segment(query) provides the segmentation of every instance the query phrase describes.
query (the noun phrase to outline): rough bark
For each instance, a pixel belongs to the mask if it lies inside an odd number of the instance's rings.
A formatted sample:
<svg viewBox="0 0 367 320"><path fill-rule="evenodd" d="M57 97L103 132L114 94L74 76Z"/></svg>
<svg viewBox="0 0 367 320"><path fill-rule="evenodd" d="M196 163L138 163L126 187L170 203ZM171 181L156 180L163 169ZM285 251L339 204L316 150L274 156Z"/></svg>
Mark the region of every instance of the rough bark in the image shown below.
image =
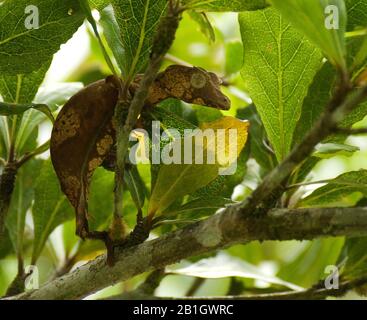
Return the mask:
<svg viewBox="0 0 367 320"><path fill-rule="evenodd" d="M186 258L224 248L234 244L243 243L255 240L297 240L314 239L319 237L342 236L354 237L367 235L367 209L359 208L298 209L294 210L280 209L271 210L268 214L258 217L243 215L243 208L236 206L227 209L203 221L191 225L151 241L117 252L116 263L113 267L106 266L106 257L103 255L72 272L46 284L39 289L19 295L9 299L81 299L108 286L131 278L142 273L162 268Z"/></svg>

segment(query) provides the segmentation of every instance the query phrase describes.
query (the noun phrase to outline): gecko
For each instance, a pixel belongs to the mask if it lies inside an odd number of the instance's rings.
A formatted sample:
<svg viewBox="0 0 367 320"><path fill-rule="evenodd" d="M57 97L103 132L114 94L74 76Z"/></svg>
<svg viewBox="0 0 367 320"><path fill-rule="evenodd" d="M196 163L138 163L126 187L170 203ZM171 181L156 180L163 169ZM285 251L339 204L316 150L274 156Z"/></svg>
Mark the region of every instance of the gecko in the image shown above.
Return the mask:
<svg viewBox="0 0 367 320"><path fill-rule="evenodd" d="M88 197L90 180L96 168L102 165L115 152L116 134L114 126L114 111L118 101L121 88L122 80L115 76L110 76L103 80L100 80L86 87L70 98L61 110L54 124L51 139L50 148L52 162L60 182L61 188L74 208L76 216L76 234L84 239L98 239L105 242L108 252L108 256L113 256L113 242L108 231L90 231L88 220ZM230 100L220 90L221 81L218 76L201 68L176 65L172 65L159 73L149 91L144 108L151 108L166 99L173 98L189 103L225 110L230 109ZM128 89L133 97L139 87L143 75L137 75Z"/></svg>

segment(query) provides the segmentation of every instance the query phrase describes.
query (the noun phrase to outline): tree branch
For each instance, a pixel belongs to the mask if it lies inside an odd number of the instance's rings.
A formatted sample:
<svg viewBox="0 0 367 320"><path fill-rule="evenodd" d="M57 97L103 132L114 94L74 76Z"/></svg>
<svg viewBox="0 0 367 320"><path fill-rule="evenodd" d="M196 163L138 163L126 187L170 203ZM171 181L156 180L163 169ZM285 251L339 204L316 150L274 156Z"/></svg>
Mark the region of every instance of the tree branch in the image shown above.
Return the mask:
<svg viewBox="0 0 367 320"><path fill-rule="evenodd" d="M289 156L270 173L244 203L230 207L204 221L198 222L149 242L129 248L120 248L117 253L116 264L112 267L106 266L104 255L88 263L75 271L45 285L38 290L19 295L13 299L76 299L84 297L119 281L123 281L143 272L158 269L188 257L227 247L233 244L257 240L301 240L329 236L361 236L367 234L367 209L349 209L341 208L329 209L269 210L284 192L285 181L296 167L311 154L317 144L331 134L341 120L367 97L367 86L353 90L348 79L342 76L339 86L321 118L301 143L293 149ZM128 137L142 108L150 86L154 80L164 55L173 41L172 25L178 25L179 15L167 16L166 23L161 23L158 35L167 34L172 37L164 38L168 41L155 41L153 52L148 68L140 86L133 99L125 125L118 133L118 166L121 180L124 164L124 159L128 146Z"/></svg>
<svg viewBox="0 0 367 320"><path fill-rule="evenodd" d="M15 162L8 162L5 166L1 175L0 176L0 242L3 241L4 234L5 230L5 222L11 200L11 197L14 189L17 171L18 170Z"/></svg>
<svg viewBox="0 0 367 320"><path fill-rule="evenodd" d="M340 236L354 237L367 235L367 209L359 208L332 208L287 210L289 209L275 209L263 216L244 215L241 206L231 206L206 220L198 222L154 240L133 247L117 250L116 255L116 264L112 267L107 266L103 255L77 269L73 272L48 283L37 290L21 294L9 299L80 299L111 285L131 278L142 273L162 268L186 258L224 248L234 244L244 243L255 240L303 240L321 237Z"/></svg>
<svg viewBox="0 0 367 320"><path fill-rule="evenodd" d="M202 300L206 301L215 300L228 300L232 301L239 300L323 300L329 297L342 297L349 291L358 288L367 284L367 277L363 277L355 280L347 281L341 283L338 289L327 289L324 287L316 286L300 291L288 291L273 293L250 295L240 295L218 296L209 296L207 297L203 296L199 297L195 296L179 297L178 298L172 297L159 297L151 295L145 295L135 291L123 293L119 295L115 295L105 300Z"/></svg>

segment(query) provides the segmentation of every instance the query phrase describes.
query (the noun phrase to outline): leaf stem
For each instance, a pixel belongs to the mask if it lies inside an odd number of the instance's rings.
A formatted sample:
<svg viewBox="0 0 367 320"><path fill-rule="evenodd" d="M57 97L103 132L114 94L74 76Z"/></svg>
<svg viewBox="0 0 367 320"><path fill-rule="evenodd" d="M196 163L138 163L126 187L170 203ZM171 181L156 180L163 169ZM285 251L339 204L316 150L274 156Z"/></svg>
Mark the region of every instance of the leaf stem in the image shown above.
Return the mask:
<svg viewBox="0 0 367 320"><path fill-rule="evenodd" d="M367 128L355 128L357 129L349 128L341 128L339 127L335 129L335 133L339 134L356 135L360 135L367 134Z"/></svg>
<svg viewBox="0 0 367 320"><path fill-rule="evenodd" d="M90 6L88 0L79 0L79 2L83 9L86 15L87 19L91 26L99 43L102 53L107 64L113 74L118 77L118 74L113 64L105 47L99 33L97 24L92 14Z"/></svg>
<svg viewBox="0 0 367 320"><path fill-rule="evenodd" d="M330 182L334 179L324 179L326 180L315 181L299 183L287 186L286 188L287 190L304 186L320 184L325 184Z"/></svg>
<svg viewBox="0 0 367 320"><path fill-rule="evenodd" d="M367 28L363 28L363 29L356 30L354 31L346 32L345 37L348 38L358 37L362 36L366 36L367 34Z"/></svg>
<svg viewBox="0 0 367 320"><path fill-rule="evenodd" d="M19 168L31 159L36 156L41 154L45 152L49 149L50 145L50 139L43 144L38 147L34 150L23 155L16 163L17 167Z"/></svg>

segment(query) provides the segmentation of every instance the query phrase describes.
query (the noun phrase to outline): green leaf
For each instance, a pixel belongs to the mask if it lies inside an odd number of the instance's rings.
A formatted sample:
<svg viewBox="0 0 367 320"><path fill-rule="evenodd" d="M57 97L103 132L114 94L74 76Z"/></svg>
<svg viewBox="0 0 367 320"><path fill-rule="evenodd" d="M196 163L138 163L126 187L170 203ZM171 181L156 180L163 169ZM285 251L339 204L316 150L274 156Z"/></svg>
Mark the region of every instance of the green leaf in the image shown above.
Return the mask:
<svg viewBox="0 0 367 320"><path fill-rule="evenodd" d="M140 1L128 0L111 0L116 16L117 22L121 31L121 35L124 51L122 72L128 83L133 79L136 74L143 70L147 63L149 56L155 32L161 17L163 16L166 10L167 2L166 0L144 0Z"/></svg>
<svg viewBox="0 0 367 320"><path fill-rule="evenodd" d="M47 160L43 164L40 175L37 178L35 188L35 197L32 212L34 224L34 237L32 259L32 264L35 264L40 255L47 240L52 231L59 225L73 217L73 211L66 198L61 191L58 180L54 171L51 161Z"/></svg>
<svg viewBox="0 0 367 320"><path fill-rule="evenodd" d="M339 263L345 263L342 274L343 278L351 280L367 275L367 252L366 254L367 238L365 237L361 237L359 238L351 238L346 240L341 254L339 258Z"/></svg>
<svg viewBox="0 0 367 320"><path fill-rule="evenodd" d="M169 267L166 271L171 274L176 274L194 277L213 279L232 277L248 278L250 279L259 280L271 284L273 284L288 288L297 291L303 288L274 276L267 275L257 267L238 258L229 255L225 253L219 253L216 257L204 259L182 268L173 269Z"/></svg>
<svg viewBox="0 0 367 320"><path fill-rule="evenodd" d="M103 9L111 3L111 1L109 0L89 0L90 4L92 7L98 9L96 10L101 10Z"/></svg>
<svg viewBox="0 0 367 320"><path fill-rule="evenodd" d="M195 106L194 104L193 109L196 115L197 121L200 123L209 122L217 120L224 117L221 111L217 109L204 107L200 106Z"/></svg>
<svg viewBox="0 0 367 320"><path fill-rule="evenodd" d="M47 104L52 111L56 111L59 107L65 104L69 99L72 96L82 89L84 87L83 83L79 82L66 82L64 83L59 83L44 87L40 87L38 92L34 100L34 103L41 104Z"/></svg>
<svg viewBox="0 0 367 320"><path fill-rule="evenodd" d="M328 159L338 155L345 156L352 156L355 152L361 150L357 147L353 146L344 144L330 143L326 143L324 144L319 144L316 148L316 152L314 152L313 156L323 159Z"/></svg>
<svg viewBox="0 0 367 320"><path fill-rule="evenodd" d="M45 63L37 70L30 73L25 74L11 75L0 75L0 94L2 95L5 102L9 102L22 104L29 103L33 102L39 88L44 79L46 73L50 66L51 60Z"/></svg>
<svg viewBox="0 0 367 320"><path fill-rule="evenodd" d="M43 81L45 75L50 65L50 61L44 63L40 69L31 73L11 76L7 75L0 75L0 92L5 102L21 104L28 104L33 101L40 85ZM9 150L9 145L10 143L8 134L9 128L13 127L11 122L13 118L11 119L0 116L0 122L1 140L0 147L5 150ZM32 130L33 135L32 140L28 142L29 151L35 146L36 142L37 134L36 130ZM17 116L17 130L19 129L22 116Z"/></svg>
<svg viewBox="0 0 367 320"><path fill-rule="evenodd" d="M291 22L293 26L303 33L307 38L323 51L333 64L345 70L346 68L346 46L344 34L346 30L347 18L346 10L344 0L271 0L271 2L280 12L284 18ZM327 6L335 6L331 12L326 13ZM333 13L337 14L339 20L333 19L330 21L329 17L333 17ZM327 23L332 25L327 26ZM333 23L338 23L334 26Z"/></svg>
<svg viewBox="0 0 367 320"><path fill-rule="evenodd" d="M26 28L25 23L27 18L32 18L32 14L37 14L37 12L26 14L25 10L30 4L29 0L7 0L2 3L0 13L0 73L14 75L28 73L39 69L44 62L49 60L53 54L59 50L61 44L65 43L77 30L84 20L84 16L77 1L71 0L50 0L46 1L40 0L33 0L31 4L38 9L39 23L39 28Z"/></svg>
<svg viewBox="0 0 367 320"><path fill-rule="evenodd" d="M180 133L182 137L185 129L191 129L193 130L198 128L190 122L185 120L174 113L169 111L165 108L161 107L162 103L161 105L156 107L152 110L146 116L150 118L150 122L153 121L160 121L161 125L165 128L176 128ZM160 166L160 164L151 164L151 190L153 190L155 185ZM152 150L156 150L158 148L162 149L170 142L160 139L159 146L153 143L153 139L151 145ZM152 139L151 125L149 125L148 129L151 139ZM170 99L172 100L167 102L171 105L174 100Z"/></svg>
<svg viewBox="0 0 367 320"><path fill-rule="evenodd" d="M0 243L0 260L4 258L10 254L14 252L14 247L10 238L9 233L6 228L4 235L1 242ZM0 282L1 284L1 280Z"/></svg>
<svg viewBox="0 0 367 320"><path fill-rule="evenodd" d="M336 77L336 72L332 65L326 62L318 72L315 77L310 87L307 95L303 102L302 111L301 115L297 124L296 130L294 132L293 145L299 144L306 135L311 129L320 117L323 111L331 98L334 81Z"/></svg>
<svg viewBox="0 0 367 320"><path fill-rule="evenodd" d="M227 42L225 46L226 50L226 61L225 70L227 75L236 74L234 73L240 72L243 66L243 55L244 51L242 43L239 41L229 41L231 42Z"/></svg>
<svg viewBox="0 0 367 320"><path fill-rule="evenodd" d="M203 197L214 201L218 197L225 197L230 198L232 195L235 187L242 183L244 179L247 172L247 162L249 158L251 147L248 143L240 154L237 160L237 166L236 170L233 174L224 176L220 175L213 181L206 186L197 190L193 195L192 193L192 198Z"/></svg>
<svg viewBox="0 0 367 320"><path fill-rule="evenodd" d="M41 87L34 101L37 104L42 104L46 103L52 111L56 110L58 106L62 105L73 95L77 92L83 87L81 83L61 83L49 88L50 87L43 88ZM35 139L33 132L38 129L39 124L47 119L45 115L35 110L31 109L31 110L25 112L19 125L17 133L16 144L16 149L19 153L23 153L30 150L30 146L33 145L32 140L36 140Z"/></svg>
<svg viewBox="0 0 367 320"><path fill-rule="evenodd" d="M354 81L357 77L364 72L367 67L367 36L362 37L357 37L348 39L348 63L350 66L352 77Z"/></svg>
<svg viewBox="0 0 367 320"><path fill-rule="evenodd" d="M7 216L6 224L14 249L18 255L22 254L24 234L26 214L30 207L34 198L34 183L36 178L39 174L43 160L33 159L20 168L17 174L15 188L12 195L11 202Z"/></svg>
<svg viewBox="0 0 367 320"><path fill-rule="evenodd" d="M262 9L268 6L267 1L265 0L183 0L183 4L190 9L200 10L210 12L210 11L215 12L223 12L228 11L239 12L251 10L255 10Z"/></svg>
<svg viewBox="0 0 367 320"><path fill-rule="evenodd" d="M300 183L306 180L306 179L311 172L312 170L315 166L320 160L320 158L318 158L311 156L301 163L298 167L292 174L290 181L290 184L295 184Z"/></svg>
<svg viewBox="0 0 367 320"><path fill-rule="evenodd" d="M88 206L89 212L89 224L91 230L105 230L110 224L112 217L113 210L114 180L114 174L101 168L97 168L93 175L90 190Z"/></svg>
<svg viewBox="0 0 367 320"><path fill-rule="evenodd" d="M86 17L88 21L91 25L100 47L102 51L103 56L112 73L116 75L118 75L117 74L114 67L112 62L107 52L99 33L96 21L94 19L89 2L89 0L78 0L81 8L86 16Z"/></svg>
<svg viewBox="0 0 367 320"><path fill-rule="evenodd" d="M7 153L9 150L10 145L9 128L8 122L6 117L0 116L0 157L4 158L4 160L7 156Z"/></svg>
<svg viewBox="0 0 367 320"><path fill-rule="evenodd" d="M192 20L197 23L200 30L208 39L211 43L215 42L215 32L213 27L207 16L204 12L188 11L188 13Z"/></svg>
<svg viewBox="0 0 367 320"><path fill-rule="evenodd" d="M137 208L139 209L143 208L147 192L145 184L140 175L138 171L136 166L131 165L130 167L126 168L125 172L124 173L124 181L126 185Z"/></svg>
<svg viewBox="0 0 367 320"><path fill-rule="evenodd" d="M307 95L303 103L301 116L297 124L297 128L294 133L293 141L293 145L300 143L305 136L311 129L320 117L331 98L336 79L336 71L330 63L326 62L316 75L310 87ZM341 121L340 126L347 128L360 121L367 115L367 103L365 102L356 107L356 108ZM348 42L348 64L361 67L362 68L364 63L363 60L358 63L355 59L361 44L359 39L353 39ZM324 142L331 142L342 143L346 137L341 135L335 136L335 135L326 139Z"/></svg>
<svg viewBox="0 0 367 320"><path fill-rule="evenodd" d="M272 153L266 145L268 139L265 131L264 126L257 112L255 105L251 105L237 111L237 118L249 120L251 124L249 134L249 139L251 147L250 155L251 155L261 167L262 171L268 172L276 166L277 160L274 153Z"/></svg>
<svg viewBox="0 0 367 320"><path fill-rule="evenodd" d="M33 109L41 112L45 115L50 119L52 123L54 122L54 118L51 111L47 105L43 104L22 104L4 103L0 102L0 115L4 116L17 115L23 114L25 112L30 109Z"/></svg>
<svg viewBox="0 0 367 320"><path fill-rule="evenodd" d="M99 23L102 25L105 37L108 44L121 71L125 71L124 57L125 53L124 44L121 37L121 32L118 24L115 17L114 11L112 5L109 5L100 12L100 19Z"/></svg>
<svg viewBox="0 0 367 320"><path fill-rule="evenodd" d="M326 185L317 189L310 195L300 201L297 207L322 207L345 206L353 206L360 199L360 195L367 196L367 170L362 170L358 171L354 171L345 173L332 180Z"/></svg>
<svg viewBox="0 0 367 320"><path fill-rule="evenodd" d="M345 4L347 8L348 20L347 29L348 31L352 31L357 28L360 27L366 27L367 23L367 1L363 0L345 0Z"/></svg>
<svg viewBox="0 0 367 320"><path fill-rule="evenodd" d="M325 268L329 265L335 265L344 243L344 238L332 238L328 239L317 239L311 242L306 243L303 251L292 261L281 268L277 276L283 279L304 287L310 287L328 275L325 272Z"/></svg>
<svg viewBox="0 0 367 320"><path fill-rule="evenodd" d="M322 54L286 22L274 8L259 11L240 13L239 19L244 49L244 67L241 73L246 87L259 113L277 157L279 161L283 160L290 150L293 135L296 125L301 113L302 103L307 93L307 89L320 66Z"/></svg>
<svg viewBox="0 0 367 320"><path fill-rule="evenodd" d="M165 210L162 214L165 218L178 216L181 218L185 218L194 219L203 217L211 214L221 208L224 208L226 205L233 204L232 200L221 197L215 197L210 199L206 198L198 198L188 202L186 204L173 208L169 208Z"/></svg>
<svg viewBox="0 0 367 320"><path fill-rule="evenodd" d="M205 186L215 179L218 175L218 165L202 164L173 164L171 165L162 165L159 171L156 183L151 195L148 212L149 215L160 214L166 209L177 199L183 196L194 192L200 188Z"/></svg>

